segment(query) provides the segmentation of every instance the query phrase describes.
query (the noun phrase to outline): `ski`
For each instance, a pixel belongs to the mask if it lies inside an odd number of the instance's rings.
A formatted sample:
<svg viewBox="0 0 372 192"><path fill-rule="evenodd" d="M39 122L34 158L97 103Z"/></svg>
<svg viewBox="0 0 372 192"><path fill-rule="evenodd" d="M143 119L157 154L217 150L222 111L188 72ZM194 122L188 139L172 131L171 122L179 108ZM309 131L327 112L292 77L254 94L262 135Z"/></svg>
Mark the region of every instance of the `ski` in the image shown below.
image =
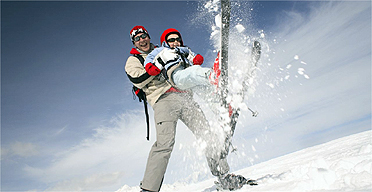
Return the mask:
<svg viewBox="0 0 372 192"><path fill-rule="evenodd" d="M244 95L247 90L248 90L248 86L246 82L251 78L253 77L253 73L255 68L257 68L257 64L261 55L261 45L258 41L254 41L252 46L252 50L250 60L251 67L252 69L243 81L242 83L244 88L240 91L239 96L244 99ZM230 148L233 148L232 144L232 140L235 130L239 115L240 115L240 109L238 108L231 108L230 111L230 121L228 125L231 129L227 134L225 138L225 148L223 154L223 156L227 156L229 152ZM258 114L258 112L254 111L249 108L249 109L252 113L252 116L256 117Z"/></svg>
<svg viewBox="0 0 372 192"><path fill-rule="evenodd" d="M229 111L229 103L227 102L228 90L228 57L229 37L230 15L231 9L231 5L230 0L220 0L221 8L221 48L219 56L219 65L221 73L219 77L219 99L221 103L221 107L225 109L225 111ZM219 119L222 128L224 128L229 125L226 124L226 118L223 114ZM225 145L224 149L225 148L221 153L221 159L226 157L228 153L226 150L226 142Z"/></svg>
<svg viewBox="0 0 372 192"><path fill-rule="evenodd" d="M219 84L220 88L220 95L223 107L224 106L227 110L228 108L228 104L226 100L228 93L228 55L229 39L229 35L230 17L231 7L230 0L221 0L221 43L220 60L220 64L221 74Z"/></svg>
<svg viewBox="0 0 372 192"><path fill-rule="evenodd" d="M228 118L226 114L221 115L219 119L221 127L224 128L225 132L226 132L223 150L221 154L221 158L225 158L229 153L231 148L235 150L232 145L232 140L235 130L239 115L240 115L240 108L235 108L231 107L224 96L220 95L220 106L225 109L225 111L229 113ZM261 45L258 41L254 41L251 48L251 53L249 61L249 69L246 76L242 81L242 88L236 95L243 99L244 99L246 93L248 89L248 81L254 77L254 72L257 68L257 64L260 58L261 54ZM258 115L258 112L248 108L252 112L252 116L255 117ZM222 93L228 93L228 88ZM220 78L222 78L222 74L221 76Z"/></svg>
<svg viewBox="0 0 372 192"><path fill-rule="evenodd" d="M232 108L227 98L229 94L228 72L229 36L230 17L231 7L230 0L220 0L221 6L221 49L215 62L214 67L216 63L220 70L220 75L216 74L219 78L217 86L218 90L218 96L220 103L221 109L225 111L220 116L219 121L226 134L220 158L223 159L227 157L231 148L235 150L232 145L232 140L240 112L240 108ZM240 175L229 174L224 177L219 179L219 181L215 181L215 184L217 191L229 190L230 191L239 189L246 185L257 185L256 180L247 179ZM245 93L248 89L248 80L253 77L257 64L261 54L261 44L257 41L253 42L252 50L249 62L250 66L248 66L249 69L245 77L242 82L242 89L238 91L238 97L244 98ZM253 116L257 116L257 113L250 109L252 112Z"/></svg>
<svg viewBox="0 0 372 192"><path fill-rule="evenodd" d="M231 5L230 0L220 0L221 6L221 50L219 56L219 62L220 66L221 74L219 78L219 97L221 106L229 115L228 117L224 114L220 116L220 122L224 130L228 130L226 134L224 144L224 148L221 154L221 158L225 158L229 153L230 147L232 147L231 141L234 134L237 121L239 116L240 110L239 108L232 108L227 100L227 96L229 95L228 84L228 67L229 33L230 19ZM253 73L257 66L257 62L259 61L261 53L261 45L258 41L254 41L250 58L250 64L248 73L246 77L242 82L243 88L238 95L244 99L244 93L248 90L248 86L246 82L253 77ZM257 116L258 113L254 111L249 108L253 115L253 116Z"/></svg>

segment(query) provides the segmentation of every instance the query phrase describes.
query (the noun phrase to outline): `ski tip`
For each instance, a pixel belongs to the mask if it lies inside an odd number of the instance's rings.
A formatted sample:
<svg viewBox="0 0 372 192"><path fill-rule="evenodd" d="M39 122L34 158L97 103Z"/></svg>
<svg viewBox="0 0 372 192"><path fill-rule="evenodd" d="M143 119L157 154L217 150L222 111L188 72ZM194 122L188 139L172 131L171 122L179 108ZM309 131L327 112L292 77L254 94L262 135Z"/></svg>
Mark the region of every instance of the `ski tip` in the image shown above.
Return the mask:
<svg viewBox="0 0 372 192"><path fill-rule="evenodd" d="M255 40L253 44L253 46L256 50L257 49L261 50L261 45L259 41Z"/></svg>
<svg viewBox="0 0 372 192"><path fill-rule="evenodd" d="M259 41L255 40L253 43L252 51L253 61L255 63L257 63L260 57L261 53L261 45Z"/></svg>
<svg viewBox="0 0 372 192"><path fill-rule="evenodd" d="M254 185L258 185L257 181L255 180L248 180L246 184L253 186Z"/></svg>

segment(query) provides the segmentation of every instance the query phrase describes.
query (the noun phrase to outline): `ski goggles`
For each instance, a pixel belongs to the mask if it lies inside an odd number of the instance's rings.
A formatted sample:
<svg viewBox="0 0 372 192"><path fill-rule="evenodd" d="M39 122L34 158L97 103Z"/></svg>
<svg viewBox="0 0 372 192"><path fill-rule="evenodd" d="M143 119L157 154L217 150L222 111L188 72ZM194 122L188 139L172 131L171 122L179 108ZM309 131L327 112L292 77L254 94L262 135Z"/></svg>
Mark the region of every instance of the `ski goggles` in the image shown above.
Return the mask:
<svg viewBox="0 0 372 192"><path fill-rule="evenodd" d="M133 38L134 43L135 42L137 42L141 39L140 38L144 39L149 36L147 35L149 34L144 33L140 35Z"/></svg>
<svg viewBox="0 0 372 192"><path fill-rule="evenodd" d="M175 38L171 38L167 39L167 42L175 42L176 41L180 42L183 40L179 37Z"/></svg>

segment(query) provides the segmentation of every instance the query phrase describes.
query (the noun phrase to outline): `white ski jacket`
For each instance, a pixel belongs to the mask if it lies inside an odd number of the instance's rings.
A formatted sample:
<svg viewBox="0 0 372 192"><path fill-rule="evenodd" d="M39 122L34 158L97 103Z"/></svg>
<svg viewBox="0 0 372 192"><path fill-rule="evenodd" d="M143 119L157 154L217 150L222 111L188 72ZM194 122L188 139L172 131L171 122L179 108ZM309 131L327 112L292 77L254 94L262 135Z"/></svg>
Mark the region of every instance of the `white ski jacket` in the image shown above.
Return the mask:
<svg viewBox="0 0 372 192"><path fill-rule="evenodd" d="M134 56L130 56L127 60L125 67L125 70L130 80L133 84L135 86L138 88L142 89L146 94L147 101L149 102L151 106L153 106L159 98L162 95L171 88L170 82L169 84L162 75L152 76L147 73L144 67L144 66L139 59ZM141 55L145 60L147 56L147 54L139 52L137 49L134 48L129 52L134 55L136 54Z"/></svg>

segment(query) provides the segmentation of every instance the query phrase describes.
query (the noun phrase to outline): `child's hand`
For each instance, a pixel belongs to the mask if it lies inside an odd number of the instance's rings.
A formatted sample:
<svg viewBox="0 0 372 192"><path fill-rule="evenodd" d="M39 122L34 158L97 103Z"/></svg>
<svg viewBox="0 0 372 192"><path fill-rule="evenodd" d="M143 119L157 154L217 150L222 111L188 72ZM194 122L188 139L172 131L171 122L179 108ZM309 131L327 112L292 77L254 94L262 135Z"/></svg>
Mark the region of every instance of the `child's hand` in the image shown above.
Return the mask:
<svg viewBox="0 0 372 192"><path fill-rule="evenodd" d="M146 64L145 68L148 74L152 76L156 76L156 75L160 74L161 70L161 69L158 68L158 67L151 63L147 63L149 64Z"/></svg>
<svg viewBox="0 0 372 192"><path fill-rule="evenodd" d="M199 54L198 54L194 57L193 62L193 64L196 65L202 65L202 64L204 60L203 56Z"/></svg>
<svg viewBox="0 0 372 192"><path fill-rule="evenodd" d="M171 49L165 48L155 57L155 60L158 60L158 58L162 58L161 59L164 64L161 65L165 65L167 63L174 61L176 61L178 58L179 57L178 54L177 54L175 49Z"/></svg>
<svg viewBox="0 0 372 192"><path fill-rule="evenodd" d="M181 54L186 55L187 58L188 53L189 55L190 49L187 47L178 47L174 48L177 49L175 50Z"/></svg>

